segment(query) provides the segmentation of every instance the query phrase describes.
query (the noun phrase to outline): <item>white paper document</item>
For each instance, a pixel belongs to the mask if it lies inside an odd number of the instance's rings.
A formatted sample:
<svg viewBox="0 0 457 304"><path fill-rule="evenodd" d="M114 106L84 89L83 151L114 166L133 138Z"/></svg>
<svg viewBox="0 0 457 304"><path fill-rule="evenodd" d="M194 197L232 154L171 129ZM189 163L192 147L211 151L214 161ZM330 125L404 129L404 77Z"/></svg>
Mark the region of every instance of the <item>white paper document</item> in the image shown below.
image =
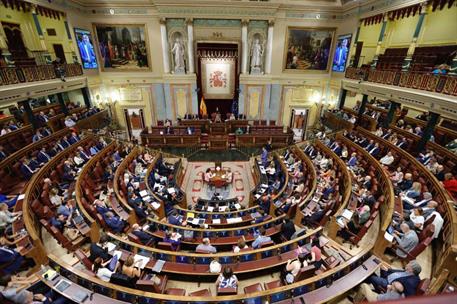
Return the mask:
<svg viewBox="0 0 457 304"><path fill-rule="evenodd" d="M134 257L134 262L140 269L144 269L145 267L148 263L150 259L150 258L137 254Z"/></svg>

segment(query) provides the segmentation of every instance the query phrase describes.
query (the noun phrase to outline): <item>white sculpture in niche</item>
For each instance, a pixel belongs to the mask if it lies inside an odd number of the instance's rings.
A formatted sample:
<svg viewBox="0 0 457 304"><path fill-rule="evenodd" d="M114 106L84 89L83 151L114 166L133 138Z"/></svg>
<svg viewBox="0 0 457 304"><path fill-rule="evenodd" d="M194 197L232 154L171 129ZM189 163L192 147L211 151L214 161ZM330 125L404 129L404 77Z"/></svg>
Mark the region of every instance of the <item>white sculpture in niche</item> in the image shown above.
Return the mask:
<svg viewBox="0 0 457 304"><path fill-rule="evenodd" d="M262 66L264 50L263 46L260 42L260 38L256 35L254 38L251 48L250 53L251 57L250 60L251 74L261 74L263 73Z"/></svg>
<svg viewBox="0 0 457 304"><path fill-rule="evenodd" d="M181 38L181 34L177 34L175 38L175 41L171 50L172 54L173 54L174 64L174 71L176 74L180 74L185 73L185 58L184 60L185 52L185 48Z"/></svg>

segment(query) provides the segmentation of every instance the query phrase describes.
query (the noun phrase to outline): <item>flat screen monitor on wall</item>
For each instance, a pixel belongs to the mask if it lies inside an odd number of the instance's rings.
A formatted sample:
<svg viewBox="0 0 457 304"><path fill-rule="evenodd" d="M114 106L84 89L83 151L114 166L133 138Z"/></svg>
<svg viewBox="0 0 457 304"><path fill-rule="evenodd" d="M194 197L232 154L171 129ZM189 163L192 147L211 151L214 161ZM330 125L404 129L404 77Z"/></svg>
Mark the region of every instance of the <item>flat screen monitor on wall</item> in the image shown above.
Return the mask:
<svg viewBox="0 0 457 304"><path fill-rule="evenodd" d="M78 47L82 62L83 69L94 69L98 68L98 66L92 39L90 31L82 29L75 28L75 34Z"/></svg>
<svg viewBox="0 0 457 304"><path fill-rule="evenodd" d="M344 72L347 60L349 53L349 49L351 44L351 40L352 34L348 34L346 35L340 35L338 38L332 65L332 70L336 72Z"/></svg>

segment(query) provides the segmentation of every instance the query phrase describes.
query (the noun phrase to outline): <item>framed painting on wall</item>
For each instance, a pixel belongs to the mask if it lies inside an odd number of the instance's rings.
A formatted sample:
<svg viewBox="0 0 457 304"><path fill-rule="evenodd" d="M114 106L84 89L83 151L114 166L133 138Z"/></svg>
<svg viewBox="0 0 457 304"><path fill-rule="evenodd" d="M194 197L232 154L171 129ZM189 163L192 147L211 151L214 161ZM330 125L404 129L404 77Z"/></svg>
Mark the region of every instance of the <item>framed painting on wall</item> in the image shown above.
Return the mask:
<svg viewBox="0 0 457 304"><path fill-rule="evenodd" d="M284 55L283 71L319 71L328 72L329 66L330 53L332 48L332 43L334 39L335 28L314 28L288 27L286 31L286 41Z"/></svg>
<svg viewBox="0 0 457 304"><path fill-rule="evenodd" d="M234 95L235 81L235 66L236 62L235 58L201 58L202 81L203 93L205 99L233 99Z"/></svg>
<svg viewBox="0 0 457 304"><path fill-rule="evenodd" d="M148 49L147 32L144 24L129 24L125 25L117 24L94 24L94 31L96 36L96 40L98 44L98 50L100 57L102 71L150 71L150 59Z"/></svg>

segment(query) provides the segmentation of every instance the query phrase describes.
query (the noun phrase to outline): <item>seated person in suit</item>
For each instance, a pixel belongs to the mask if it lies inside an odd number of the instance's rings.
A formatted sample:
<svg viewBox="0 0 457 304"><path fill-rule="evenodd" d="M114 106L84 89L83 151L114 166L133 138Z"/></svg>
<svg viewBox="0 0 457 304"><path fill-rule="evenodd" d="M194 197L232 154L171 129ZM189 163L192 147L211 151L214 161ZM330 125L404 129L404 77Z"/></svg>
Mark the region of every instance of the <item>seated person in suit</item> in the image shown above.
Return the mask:
<svg viewBox="0 0 457 304"><path fill-rule="evenodd" d="M415 248L419 242L418 234L413 230L410 227L405 221L400 226L401 232L397 231L398 230L394 231L394 239L398 245L395 246L402 248L403 250L397 248L395 252L398 257L402 258L406 258L407 254L403 251L409 252Z"/></svg>
<svg viewBox="0 0 457 304"><path fill-rule="evenodd" d="M252 244L253 249L257 249L260 248L263 243L266 243L272 241L271 238L271 237L265 235L266 231L265 228L261 227L259 230L259 234L258 235Z"/></svg>
<svg viewBox="0 0 457 304"><path fill-rule="evenodd" d="M384 266L385 265L381 266L381 271L380 276L374 274L367 278L365 283L372 284L376 292L381 293L381 289L385 289L394 282L397 281L403 285L404 289L404 293L405 297L413 296L416 295L417 286L419 285L420 281L419 275L421 271L421 266L416 262L418 261L412 260L405 266L405 270L390 269Z"/></svg>
<svg viewBox="0 0 457 304"><path fill-rule="evenodd" d="M17 201L18 197L18 195L8 195L0 194L0 203L3 203L7 205L8 207L8 209L14 207Z"/></svg>
<svg viewBox="0 0 457 304"><path fill-rule="evenodd" d="M163 242L170 243L173 251L175 251L179 248L180 244L180 238L178 238L178 235L174 232L167 231L163 239Z"/></svg>
<svg viewBox="0 0 457 304"><path fill-rule="evenodd" d="M7 246L5 245L1 245L0 248L0 266L2 270L3 273L8 274L12 274L17 272L20 268L24 259L16 249L11 249Z"/></svg>
<svg viewBox="0 0 457 304"><path fill-rule="evenodd" d="M294 223L291 221L289 217L285 217L283 223L281 227L281 236L285 238L283 239L290 240L291 238L291 237L296 231Z"/></svg>
<svg viewBox="0 0 457 304"><path fill-rule="evenodd" d="M40 303L49 304L59 304L70 303L70 301L50 290L44 294L37 293L27 290L29 286L36 282L35 278L30 279L23 277L13 277L8 274L0 277L0 292L5 299L15 304L36 304Z"/></svg>
<svg viewBox="0 0 457 304"><path fill-rule="evenodd" d="M29 180L33 175L35 173L40 169L38 168L33 167L29 159L25 158L26 159L23 159L20 169L25 179Z"/></svg>
<svg viewBox="0 0 457 304"><path fill-rule="evenodd" d="M59 230L64 236L70 240L74 240L79 236L79 232L77 229L69 227L71 226L71 225L69 221L67 221L67 219L64 214L60 214L58 213L55 217L51 218L50 224Z"/></svg>
<svg viewBox="0 0 457 304"><path fill-rule="evenodd" d="M4 152L4 148L1 144L0 147L0 161L1 161L8 157L8 154L5 150Z"/></svg>
<svg viewBox="0 0 457 304"><path fill-rule="evenodd" d="M265 221L269 215L265 213L266 212L262 209L259 209L258 211L260 215L259 217L258 217L254 220L251 222L255 224L260 223Z"/></svg>
<svg viewBox="0 0 457 304"><path fill-rule="evenodd" d="M357 294L354 298L354 301L358 303L363 301L365 298L369 302L373 302L391 300L398 300L403 298L403 294L404 288L400 281L395 281L391 283L393 284L388 285L386 293L378 293L372 290L370 286L366 283L362 283L359 287Z"/></svg>
<svg viewBox="0 0 457 304"><path fill-rule="evenodd" d="M196 248L196 251L204 251L210 253L216 253L217 251L216 247L212 246L210 243L210 242L209 238L203 238L202 243L203 244L199 244Z"/></svg>
<svg viewBox="0 0 457 304"><path fill-rule="evenodd" d="M168 216L168 222L173 225L180 226L185 226L187 225L187 221L183 221L183 217L177 214L176 210L172 210L174 211Z"/></svg>
<svg viewBox="0 0 457 304"><path fill-rule="evenodd" d="M47 152L46 147L42 147L40 151L37 155L37 160L42 164L47 163L51 158L51 157Z"/></svg>
<svg viewBox="0 0 457 304"><path fill-rule="evenodd" d="M237 275L234 275L232 270L230 266L225 266L221 274L219 276L216 282L216 288L237 288L238 286L238 280L236 276Z"/></svg>
<svg viewBox="0 0 457 304"><path fill-rule="evenodd" d="M346 225L344 229L339 231L339 233L343 239L347 241L351 238L352 234L357 235L363 225L369 220L371 213L369 205L365 205L357 209L350 221ZM348 231L352 233L353 234L347 233L349 232Z"/></svg>
<svg viewBox="0 0 457 304"><path fill-rule="evenodd" d="M96 258L101 258L103 262L104 261L110 260L112 257L108 252L106 248L107 248L108 239L107 235L103 234L102 234L98 243L96 243L92 242L90 246L90 251L89 260L93 262L94 262Z"/></svg>
<svg viewBox="0 0 457 304"><path fill-rule="evenodd" d="M147 233L141 229L141 227L137 224L133 224L132 227L132 234L134 234L139 239L142 244L150 244L154 241L154 237L148 233Z"/></svg>
<svg viewBox="0 0 457 304"><path fill-rule="evenodd" d="M113 230L114 232L119 233L123 232L125 226L125 222L117 216L115 216L113 212L109 211L108 211L103 216L106 223L109 227L109 228Z"/></svg>

